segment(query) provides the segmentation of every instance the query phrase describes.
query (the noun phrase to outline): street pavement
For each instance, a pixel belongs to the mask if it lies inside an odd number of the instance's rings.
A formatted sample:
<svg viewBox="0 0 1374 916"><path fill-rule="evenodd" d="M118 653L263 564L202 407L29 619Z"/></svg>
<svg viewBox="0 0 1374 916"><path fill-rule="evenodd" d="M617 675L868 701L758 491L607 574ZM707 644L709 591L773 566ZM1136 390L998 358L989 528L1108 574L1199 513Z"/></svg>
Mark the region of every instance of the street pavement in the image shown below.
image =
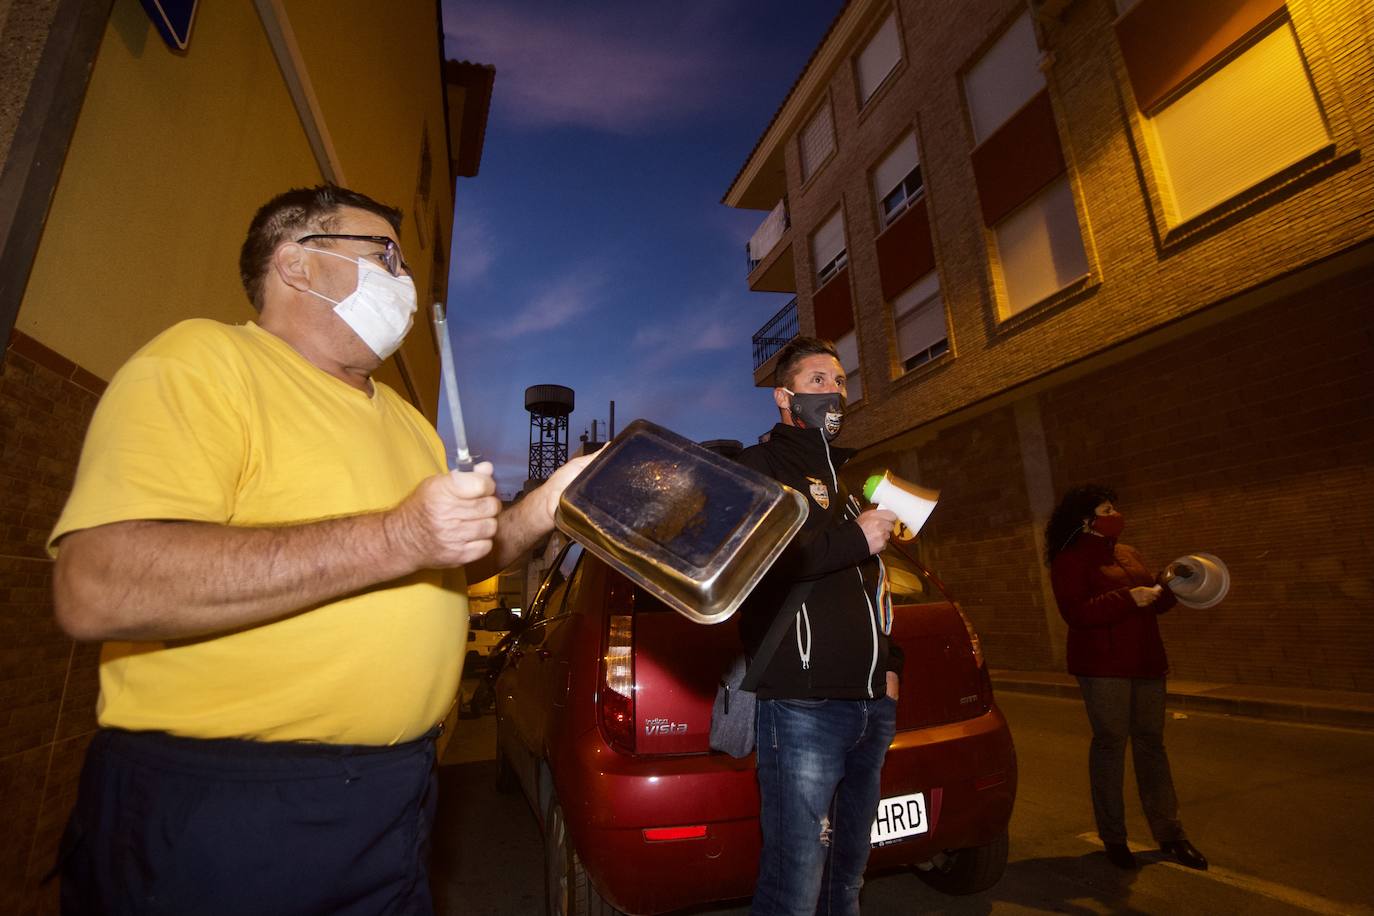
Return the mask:
<svg viewBox="0 0 1374 916"><path fill-rule="evenodd" d="M997 698L1012 727L1020 769L1019 793L1011 825L1011 854L1006 874L994 889L967 898L948 898L929 889L912 872L869 878L861 906L865 916L916 913L973 914L1374 914L1374 875L1366 842L1374 819L1374 730L1294 723L1172 708L1166 736L1186 830L1212 863L1207 873L1193 871L1162 858L1149 838L1128 765L1126 794L1131 843L1144 867L1123 873L1107 862L1093 827L1086 769L1088 729L1081 702L1070 697L1002 689ZM460 721L444 754L433 871L437 913L476 916L536 916L543 912L543 856L538 827L522 796L499 795L494 788L494 717ZM748 906L739 904L700 911L700 916L744 916Z"/></svg>

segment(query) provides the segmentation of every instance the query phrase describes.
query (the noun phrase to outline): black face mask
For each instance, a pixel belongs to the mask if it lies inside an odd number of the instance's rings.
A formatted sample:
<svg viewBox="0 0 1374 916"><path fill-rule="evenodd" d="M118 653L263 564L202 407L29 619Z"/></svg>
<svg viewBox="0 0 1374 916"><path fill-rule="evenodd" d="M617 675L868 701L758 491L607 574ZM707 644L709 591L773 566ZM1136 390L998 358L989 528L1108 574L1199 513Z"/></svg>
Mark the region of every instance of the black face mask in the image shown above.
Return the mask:
<svg viewBox="0 0 1374 916"><path fill-rule="evenodd" d="M793 418L802 428L820 429L828 440L832 440L838 436L843 422L844 404L842 395L837 392L825 393L808 393L798 394L783 388L791 397L789 408Z"/></svg>

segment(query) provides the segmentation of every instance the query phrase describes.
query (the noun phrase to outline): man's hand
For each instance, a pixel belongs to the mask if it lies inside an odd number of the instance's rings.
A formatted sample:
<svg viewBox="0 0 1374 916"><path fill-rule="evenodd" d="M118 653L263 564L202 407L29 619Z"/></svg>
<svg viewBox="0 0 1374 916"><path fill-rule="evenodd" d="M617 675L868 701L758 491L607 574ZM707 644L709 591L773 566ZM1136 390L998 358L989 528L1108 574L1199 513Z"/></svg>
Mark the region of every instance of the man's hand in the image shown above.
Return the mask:
<svg viewBox="0 0 1374 916"><path fill-rule="evenodd" d="M535 492L541 504L541 510L545 513L549 526L553 524L554 515L562 495L565 490L593 459L595 454L572 458L555 471Z"/></svg>
<svg viewBox="0 0 1374 916"><path fill-rule="evenodd" d="M1162 586L1157 585L1147 587L1143 586L1134 587L1130 589L1130 594L1137 607L1145 607L1155 602L1161 594Z"/></svg>
<svg viewBox="0 0 1374 916"><path fill-rule="evenodd" d="M497 516L502 506L496 495L491 462L482 462L470 472L451 471L424 479L405 500L384 516L384 530L389 544L403 555L409 557L416 568L438 568L463 566L490 554L497 531Z"/></svg>
<svg viewBox="0 0 1374 916"><path fill-rule="evenodd" d="M888 671L886 674L886 695L895 701L899 699L899 677L895 671Z"/></svg>
<svg viewBox="0 0 1374 916"><path fill-rule="evenodd" d="M892 534L894 524L897 520L896 514L889 510L883 509L871 509L861 513L856 520L865 535L871 555L879 553L887 544Z"/></svg>
<svg viewBox="0 0 1374 916"><path fill-rule="evenodd" d="M467 564L467 577L469 582L477 582L500 572L553 529L555 512L565 489L590 462L593 456L582 456L570 460L553 473L546 482L501 514L494 535L494 546Z"/></svg>

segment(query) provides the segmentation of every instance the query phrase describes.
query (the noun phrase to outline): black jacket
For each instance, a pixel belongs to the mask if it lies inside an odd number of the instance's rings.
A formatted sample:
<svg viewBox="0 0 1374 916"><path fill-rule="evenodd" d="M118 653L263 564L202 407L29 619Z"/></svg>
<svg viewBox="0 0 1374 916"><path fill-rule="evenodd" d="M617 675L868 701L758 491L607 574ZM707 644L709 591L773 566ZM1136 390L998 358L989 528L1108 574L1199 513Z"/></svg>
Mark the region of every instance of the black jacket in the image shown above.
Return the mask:
<svg viewBox="0 0 1374 916"><path fill-rule="evenodd" d="M738 623L747 653L753 658L795 580L811 580L810 593L766 668L756 693L762 698L824 698L857 699L883 696L887 670L901 672L901 652L882 631L877 594L881 562L869 552L866 538L855 520L862 508L838 479L838 470L853 452L831 447L819 430L798 428L780 423L773 428L768 441L745 450L738 461L797 490L809 503L809 515L801 531L743 603Z"/></svg>

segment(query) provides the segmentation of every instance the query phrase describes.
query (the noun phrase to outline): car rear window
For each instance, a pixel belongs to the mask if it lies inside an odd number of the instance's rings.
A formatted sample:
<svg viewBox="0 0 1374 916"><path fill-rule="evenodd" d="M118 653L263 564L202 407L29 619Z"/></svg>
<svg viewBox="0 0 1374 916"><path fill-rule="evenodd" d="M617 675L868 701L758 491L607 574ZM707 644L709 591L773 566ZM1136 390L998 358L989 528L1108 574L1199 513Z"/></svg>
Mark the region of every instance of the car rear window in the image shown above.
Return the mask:
<svg viewBox="0 0 1374 916"><path fill-rule="evenodd" d="M920 604L945 600L941 591L925 573L906 556L893 547L889 547L880 555L886 570L894 604ZM912 548L903 548L910 552Z"/></svg>

